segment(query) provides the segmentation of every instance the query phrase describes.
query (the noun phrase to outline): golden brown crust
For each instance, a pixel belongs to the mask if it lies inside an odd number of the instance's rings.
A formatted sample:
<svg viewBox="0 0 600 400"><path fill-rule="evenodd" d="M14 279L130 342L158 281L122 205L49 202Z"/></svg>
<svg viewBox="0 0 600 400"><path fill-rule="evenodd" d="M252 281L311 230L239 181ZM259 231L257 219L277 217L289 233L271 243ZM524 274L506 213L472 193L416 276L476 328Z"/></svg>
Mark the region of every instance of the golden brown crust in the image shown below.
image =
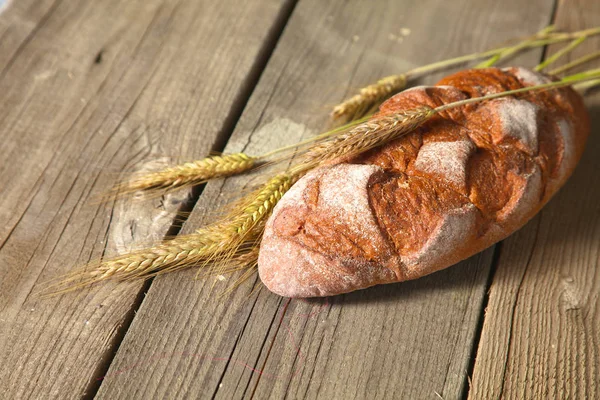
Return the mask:
<svg viewBox="0 0 600 400"><path fill-rule="evenodd" d="M343 164L317 170L297 183L281 201L268 222L259 258L259 272L264 283L278 294L294 297L323 296L342 293L378 284L417 278L453 264L482 250L512 233L539 211L570 175L581 155L589 130L589 118L580 96L569 88L531 92L517 98L504 98L455 109L434 118L412 133ZM396 95L381 106L380 113L390 113L423 105L434 107L467 98L519 88L548 81L545 76L518 68L504 69L466 70L445 78L435 86L414 88Z"/></svg>

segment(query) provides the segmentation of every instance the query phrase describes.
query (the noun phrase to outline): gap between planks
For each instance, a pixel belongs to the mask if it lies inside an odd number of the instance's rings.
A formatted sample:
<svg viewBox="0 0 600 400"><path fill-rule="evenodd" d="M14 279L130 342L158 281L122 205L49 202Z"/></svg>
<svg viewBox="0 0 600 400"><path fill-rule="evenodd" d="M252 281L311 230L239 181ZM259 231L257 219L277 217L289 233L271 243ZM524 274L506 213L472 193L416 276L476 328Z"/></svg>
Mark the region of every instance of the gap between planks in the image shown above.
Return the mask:
<svg viewBox="0 0 600 400"><path fill-rule="evenodd" d="M596 117L599 99L597 91L586 96L586 103L591 115L591 133L581 161L566 184L535 218L519 231L505 240L495 276L489 291L489 305L484 317L468 398L567 398L596 398L599 379L595 374L599 368L598 348L595 344L594 320L598 319L597 296L597 253L597 209L593 205L598 193L593 183L596 176L593 154L597 154L599 121ZM553 20L561 28L571 30L583 29L598 25L600 10L594 0L579 0L571 2L556 2ZM596 48L599 38L590 38L570 55L560 60L557 64L564 64ZM546 50L545 56L556 52L561 46L553 45ZM582 66L579 70L593 67L598 63ZM584 309L587 315L576 315Z"/></svg>
<svg viewBox="0 0 600 400"><path fill-rule="evenodd" d="M491 286L493 281L499 264L502 251L503 240L494 246L494 253L489 275L485 285L485 291L481 309L480 312L477 323L477 327L472 346L471 353L471 357L467 373L465 377L464 388L462 396L463 400L467 400L469 396L475 365L483 328L485 317L485 312L489 302ZM548 24L548 25L555 24L558 8L558 0L554 0L554 2ZM544 46L539 62L543 62L546 59L549 46Z"/></svg>

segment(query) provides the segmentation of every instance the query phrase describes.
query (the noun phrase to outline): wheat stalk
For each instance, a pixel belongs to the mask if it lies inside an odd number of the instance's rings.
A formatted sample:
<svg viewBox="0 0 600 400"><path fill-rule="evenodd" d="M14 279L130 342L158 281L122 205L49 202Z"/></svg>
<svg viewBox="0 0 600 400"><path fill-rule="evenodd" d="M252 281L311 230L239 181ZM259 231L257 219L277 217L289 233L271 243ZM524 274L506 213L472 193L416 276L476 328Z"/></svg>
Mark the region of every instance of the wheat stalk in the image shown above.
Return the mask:
<svg viewBox="0 0 600 400"><path fill-rule="evenodd" d="M535 67L534 70L538 72L541 71L558 60L558 59L567 54L571 52L577 47L584 42L587 38L587 36L583 36L574 40L568 45L561 49L557 52L546 59Z"/></svg>
<svg viewBox="0 0 600 400"><path fill-rule="evenodd" d="M600 57L600 50L586 55L581 57L553 70L548 73L551 75L557 75L584 64L595 59Z"/></svg>
<svg viewBox="0 0 600 400"><path fill-rule="evenodd" d="M519 43L513 47L500 52L494 55L489 59L482 62L476 65L475 68L486 68L491 67L499 61L504 58L506 58L518 53L523 50L529 48L538 47L538 41L541 39L547 39L551 33L555 30L555 25L550 25L535 34L530 38Z"/></svg>

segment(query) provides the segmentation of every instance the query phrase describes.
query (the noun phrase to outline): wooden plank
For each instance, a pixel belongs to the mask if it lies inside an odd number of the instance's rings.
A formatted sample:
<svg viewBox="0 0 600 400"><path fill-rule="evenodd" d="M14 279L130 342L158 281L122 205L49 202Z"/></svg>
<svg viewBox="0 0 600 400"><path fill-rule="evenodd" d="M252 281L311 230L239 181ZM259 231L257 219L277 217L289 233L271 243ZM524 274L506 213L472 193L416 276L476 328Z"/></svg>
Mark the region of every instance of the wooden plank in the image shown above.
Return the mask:
<svg viewBox="0 0 600 400"><path fill-rule="evenodd" d="M226 283L211 291L213 281L193 281L195 271L183 271L155 279L98 392L99 398L306 398L434 398L436 392L449 399L460 397L465 385L472 343L481 310L492 253L487 251L457 266L418 281L369 289L332 299L290 302L264 290L251 294L251 282L224 298L217 295ZM384 75L443 58L485 48L513 36L526 34L544 26L550 19L552 1L460 2L451 4L441 0L426 0L416 8L408 1L380 1L376 2L301 0L294 11L281 40L228 145L227 151L261 152L308 137L326 125L327 111L322 105L338 102L348 91ZM247 178L208 184L184 230L190 231L208 219L207 212L223 201L222 197L240 190ZM534 65L542 54L539 50L519 59L524 65ZM410 35L399 41L403 27L410 30Z"/></svg>
<svg viewBox="0 0 600 400"><path fill-rule="evenodd" d="M515 398L595 399L600 397L600 275L600 185L598 157L600 153L600 92L585 97L592 119L592 131L582 160L571 179L539 215L520 231L504 242L493 282L474 369L474 374L469 397L475 399ZM567 29L582 29L600 25L600 3L592 0L578 0L569 2L559 2L556 19L558 26ZM571 55L560 60L564 63L600 48L600 38L591 38ZM550 52L556 51L558 47L553 47Z"/></svg>
<svg viewBox="0 0 600 400"><path fill-rule="evenodd" d="M125 250L132 241L159 240L171 226L175 211L188 193L144 203L121 201L106 207L93 200L109 188L122 170L145 168L160 155L176 155L187 159L205 154L227 138L264 65L293 3L277 1L219 1L110 0L106 1L21 1L10 4L0 17L0 129L2 161L0 165L0 301L0 384L3 398L78 398L97 387L96 376L102 374L133 314L143 284L107 285L41 301L30 296L44 282L105 253Z"/></svg>
<svg viewBox="0 0 600 400"><path fill-rule="evenodd" d="M39 1L31 0L23 0L25 1L11 2L9 8L9 3L5 1L0 1L0 13L4 14L0 19L0 70L2 75L11 61L15 59L15 54L19 52L23 47L36 32L37 28L43 25L47 16L51 15L57 2L54 0L43 0Z"/></svg>

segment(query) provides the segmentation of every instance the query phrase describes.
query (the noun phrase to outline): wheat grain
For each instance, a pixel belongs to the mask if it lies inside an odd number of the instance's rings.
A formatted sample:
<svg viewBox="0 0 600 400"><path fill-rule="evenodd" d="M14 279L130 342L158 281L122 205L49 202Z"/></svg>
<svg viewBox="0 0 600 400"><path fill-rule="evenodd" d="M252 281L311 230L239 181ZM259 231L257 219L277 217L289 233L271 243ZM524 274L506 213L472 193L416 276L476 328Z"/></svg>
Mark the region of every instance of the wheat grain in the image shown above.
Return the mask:
<svg viewBox="0 0 600 400"><path fill-rule="evenodd" d="M272 178L262 187L250 196L247 201L242 201L243 207L242 206L244 218L237 229L238 234L242 235L254 226L259 221L263 220L265 216L271 213L274 207L281 198L295 182L299 178L299 174L282 173Z"/></svg>
<svg viewBox="0 0 600 400"><path fill-rule="evenodd" d="M400 111L396 113L375 117L368 121L354 127L348 131L318 145L309 150L305 156L302 163L296 168L300 171L313 168L322 163L334 160L339 161L345 160L400 137L412 131L425 122L436 113L433 108L423 106L410 110Z"/></svg>
<svg viewBox="0 0 600 400"><path fill-rule="evenodd" d="M244 153L231 154L207 157L203 159L167 168L163 170L138 176L118 186L115 190L121 190L125 192L133 192L143 190L147 191L152 190L169 190L189 185L193 185L203 183L211 179L219 178L238 174L249 170L256 166L258 158L247 155Z"/></svg>
<svg viewBox="0 0 600 400"><path fill-rule="evenodd" d="M337 119L344 117L351 119L359 118L372 107L380 101L385 99L391 95L404 89L407 83L407 77L403 74L385 77L379 80L374 84L365 87L360 89L359 93L353 96L335 107L332 112L332 118Z"/></svg>

